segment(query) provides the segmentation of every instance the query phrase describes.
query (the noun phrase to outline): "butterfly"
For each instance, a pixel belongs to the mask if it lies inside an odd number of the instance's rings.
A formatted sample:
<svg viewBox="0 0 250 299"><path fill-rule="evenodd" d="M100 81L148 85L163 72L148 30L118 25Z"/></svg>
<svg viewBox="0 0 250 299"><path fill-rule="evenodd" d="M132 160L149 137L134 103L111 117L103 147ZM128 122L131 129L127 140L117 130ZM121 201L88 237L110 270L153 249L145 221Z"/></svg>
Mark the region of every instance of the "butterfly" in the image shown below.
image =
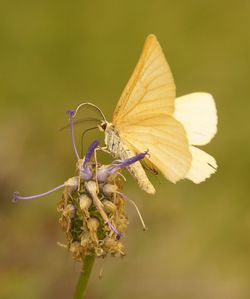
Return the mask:
<svg viewBox="0 0 250 299"><path fill-rule="evenodd" d="M103 115L103 120L99 127L105 134L104 140L108 150L116 157L127 159L138 153L148 151L149 155L142 160L145 166L153 171L158 170L170 181L174 183L182 179L188 179L198 184L203 181L216 171L217 165L215 159L210 155L195 146L206 145L214 136L217 130L217 115L215 103L212 95L202 92L193 93L176 98L176 90L174 80L169 66L156 36L151 34L147 37L139 60L119 100L114 112L112 122L108 122ZM138 161L127 168L143 190L150 194L155 194L155 189L146 174L143 165Z"/></svg>

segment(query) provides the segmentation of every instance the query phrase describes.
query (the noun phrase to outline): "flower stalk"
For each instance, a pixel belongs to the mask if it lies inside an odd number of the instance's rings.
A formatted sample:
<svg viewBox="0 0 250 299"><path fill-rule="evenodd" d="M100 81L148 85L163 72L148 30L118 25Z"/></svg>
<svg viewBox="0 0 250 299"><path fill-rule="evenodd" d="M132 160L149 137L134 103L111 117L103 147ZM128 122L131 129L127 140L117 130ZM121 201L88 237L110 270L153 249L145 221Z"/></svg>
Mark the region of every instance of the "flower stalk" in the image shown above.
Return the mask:
<svg viewBox="0 0 250 299"><path fill-rule="evenodd" d="M84 260L82 268L77 285L76 286L74 295L73 299L83 299L86 293L86 291L88 283L95 260L95 256L86 256L85 260Z"/></svg>

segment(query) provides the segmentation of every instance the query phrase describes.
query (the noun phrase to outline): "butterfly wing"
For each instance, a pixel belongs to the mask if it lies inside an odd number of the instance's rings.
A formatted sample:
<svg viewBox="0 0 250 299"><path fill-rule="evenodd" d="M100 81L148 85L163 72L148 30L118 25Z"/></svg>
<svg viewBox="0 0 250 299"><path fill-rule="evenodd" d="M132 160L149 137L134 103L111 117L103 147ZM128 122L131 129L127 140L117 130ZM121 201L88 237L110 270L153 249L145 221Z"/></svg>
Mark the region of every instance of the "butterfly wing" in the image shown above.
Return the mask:
<svg viewBox="0 0 250 299"><path fill-rule="evenodd" d="M175 118L182 123L186 131L189 140L191 155L192 153L192 161L191 166L185 177L194 182L195 183L199 183L210 177L217 169L217 165L215 160L212 156L201 150L191 145L205 145L213 138L217 131L217 115L215 103L213 98L210 94L198 92L200 93L194 93L183 96L176 99L176 109L174 113Z"/></svg>
<svg viewBox="0 0 250 299"><path fill-rule="evenodd" d="M192 161L191 166L185 177L186 178L197 184L202 182L208 178L214 173L216 172L217 166L216 160L210 155L208 154L204 151L199 149L194 146L190 146L190 150L192 155Z"/></svg>
<svg viewBox="0 0 250 299"><path fill-rule="evenodd" d="M174 112L175 90L175 86L172 74L163 53L160 45L154 35L149 35L146 40L142 53L133 73L122 94L119 100L113 116L113 123L115 126L140 118L149 117L154 115L157 116L161 111L165 114L171 114Z"/></svg>
<svg viewBox="0 0 250 299"><path fill-rule="evenodd" d="M113 118L113 123L118 130L121 138L128 146L136 152L142 152L148 149L150 154L149 161L155 165L170 181L175 182L184 177L191 165L191 155L187 138L186 133L182 125L172 115L174 111L175 97L175 84L168 64L160 46L155 36L151 34L146 40L143 50L138 63L128 83L123 92L115 110Z"/></svg>
<svg viewBox="0 0 250 299"><path fill-rule="evenodd" d="M121 139L126 143L129 148L133 149L136 153L146 151L144 150L149 150L149 157L145 159L147 164L147 160L154 165L162 172L167 179L174 183L183 178L184 178L191 165L191 155L185 130L182 125L171 116L158 115L157 117L147 119L147 120L135 122L127 126L123 126L120 135Z"/></svg>
<svg viewBox="0 0 250 299"><path fill-rule="evenodd" d="M208 143L213 138L217 131L217 114L214 100L212 96L208 93L200 92L196 92L198 93L193 93L176 98L175 106L176 108L174 113L174 117L182 123L187 133L190 144L197 145L204 145Z"/></svg>

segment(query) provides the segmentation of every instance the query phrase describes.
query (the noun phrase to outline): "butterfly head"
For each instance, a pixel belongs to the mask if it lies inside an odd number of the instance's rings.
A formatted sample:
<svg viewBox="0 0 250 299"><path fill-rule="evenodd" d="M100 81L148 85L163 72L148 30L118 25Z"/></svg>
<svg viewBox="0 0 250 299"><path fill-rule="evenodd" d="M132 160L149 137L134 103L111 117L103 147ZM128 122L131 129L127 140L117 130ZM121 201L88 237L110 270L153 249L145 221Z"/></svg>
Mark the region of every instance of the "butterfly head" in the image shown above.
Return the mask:
<svg viewBox="0 0 250 299"><path fill-rule="evenodd" d="M113 126L113 124L108 122L105 120L103 120L98 126L98 127L101 132L105 132L112 128Z"/></svg>

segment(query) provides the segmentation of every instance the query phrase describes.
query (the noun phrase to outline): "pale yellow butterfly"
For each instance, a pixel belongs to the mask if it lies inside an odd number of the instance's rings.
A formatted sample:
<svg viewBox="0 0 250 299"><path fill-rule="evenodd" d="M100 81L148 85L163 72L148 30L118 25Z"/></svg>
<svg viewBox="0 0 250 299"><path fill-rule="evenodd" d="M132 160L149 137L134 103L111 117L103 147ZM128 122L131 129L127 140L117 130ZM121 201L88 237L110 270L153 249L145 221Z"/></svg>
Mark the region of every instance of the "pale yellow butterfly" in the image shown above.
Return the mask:
<svg viewBox="0 0 250 299"><path fill-rule="evenodd" d="M149 151L149 156L144 159L150 168L154 167L161 171L166 178L174 183L181 179L187 178L195 183L199 183L203 181L216 171L217 166L214 158L205 152L192 145L204 145L212 139L217 130L217 116L215 104L212 96L207 93L193 93L175 99L175 85L171 71L159 43L154 35L149 35L146 39L142 53L133 73L119 100L113 116L112 123L107 122L105 118L100 127L105 133L105 143L109 151L122 159L126 159L140 152ZM155 193L155 189L149 180L140 162L136 162L128 168L130 172L135 178L142 189L151 194Z"/></svg>

